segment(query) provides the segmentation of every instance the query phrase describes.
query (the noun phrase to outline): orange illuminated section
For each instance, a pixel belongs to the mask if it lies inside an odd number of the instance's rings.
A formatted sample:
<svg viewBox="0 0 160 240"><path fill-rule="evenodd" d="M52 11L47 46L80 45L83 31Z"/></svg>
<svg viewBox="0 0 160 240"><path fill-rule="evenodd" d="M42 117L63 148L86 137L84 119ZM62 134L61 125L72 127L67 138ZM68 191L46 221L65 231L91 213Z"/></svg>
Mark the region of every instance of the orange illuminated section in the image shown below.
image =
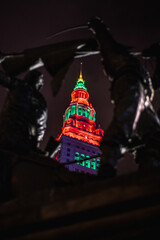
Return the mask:
<svg viewBox="0 0 160 240"><path fill-rule="evenodd" d="M63 126L61 135L57 138L58 142L60 140L62 135L64 135L95 145L100 146L100 143L104 134L104 132L100 127L96 129L96 122L95 124L96 119L95 117L96 113L94 108L93 108L92 104L89 103L89 94L86 87L85 86L85 82L82 75L82 66L81 68L80 75L76 83L76 85L74 89L71 94L71 101L69 107L67 108L63 117Z"/></svg>

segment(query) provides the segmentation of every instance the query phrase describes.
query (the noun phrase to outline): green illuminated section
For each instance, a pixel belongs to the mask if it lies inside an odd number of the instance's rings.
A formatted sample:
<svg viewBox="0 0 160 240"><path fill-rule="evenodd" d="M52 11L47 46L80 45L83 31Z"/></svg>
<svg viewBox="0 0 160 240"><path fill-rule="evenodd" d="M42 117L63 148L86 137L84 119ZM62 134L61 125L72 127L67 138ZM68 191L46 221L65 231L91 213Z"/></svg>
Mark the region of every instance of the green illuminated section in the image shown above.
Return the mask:
<svg viewBox="0 0 160 240"><path fill-rule="evenodd" d="M77 114L78 116L82 116L82 108L83 107L79 106L77 108Z"/></svg>
<svg viewBox="0 0 160 240"><path fill-rule="evenodd" d="M91 168L91 161L90 160L86 160L86 166L87 168ZM86 159L91 157L87 156L86 155Z"/></svg>
<svg viewBox="0 0 160 240"><path fill-rule="evenodd" d="M79 154L79 152L75 152L75 159L74 157L75 161L77 161L87 159L89 159L82 162L77 162L77 164L81 165L88 168L95 170L98 170L100 166L100 160L98 157L97 159L95 158L89 160L90 156L86 156L83 154Z"/></svg>
<svg viewBox="0 0 160 240"><path fill-rule="evenodd" d="M78 161L79 161L79 153L77 152L75 152L75 159L73 160ZM79 162L76 163L79 164Z"/></svg>
<svg viewBox="0 0 160 240"><path fill-rule="evenodd" d="M77 109L77 115L79 116L83 116L87 118L91 119L90 116L91 118L90 114L90 110L82 107L80 106L78 106Z"/></svg>
<svg viewBox="0 0 160 240"><path fill-rule="evenodd" d="M88 108L84 108L84 107L77 104L78 105L71 105L71 107L69 107L65 115L64 123L71 115L77 114L77 116L82 116L88 118L90 120L96 121L95 120L95 111L93 111L93 115L92 117L92 112L88 106Z"/></svg>
<svg viewBox="0 0 160 240"><path fill-rule="evenodd" d="M84 160L85 159L85 155L83 154L80 155L80 160ZM81 164L79 165L85 166L85 161L83 161L79 163Z"/></svg>
<svg viewBox="0 0 160 240"><path fill-rule="evenodd" d="M100 167L100 159L97 159L97 169L101 168Z"/></svg>
<svg viewBox="0 0 160 240"><path fill-rule="evenodd" d="M69 108L65 115L65 120L63 121L65 121L70 117L71 113L71 109Z"/></svg>
<svg viewBox="0 0 160 240"><path fill-rule="evenodd" d="M92 169L96 170L96 159L94 157L93 160L91 162L91 167Z"/></svg>
<svg viewBox="0 0 160 240"><path fill-rule="evenodd" d="M77 106L73 105L71 107L71 115L74 115L76 112L76 107Z"/></svg>
<svg viewBox="0 0 160 240"><path fill-rule="evenodd" d="M95 112L93 112L93 121L95 121Z"/></svg>
<svg viewBox="0 0 160 240"><path fill-rule="evenodd" d="M87 91L87 89L84 84L85 84L84 80L78 80L74 89L74 90L77 89L83 89Z"/></svg>

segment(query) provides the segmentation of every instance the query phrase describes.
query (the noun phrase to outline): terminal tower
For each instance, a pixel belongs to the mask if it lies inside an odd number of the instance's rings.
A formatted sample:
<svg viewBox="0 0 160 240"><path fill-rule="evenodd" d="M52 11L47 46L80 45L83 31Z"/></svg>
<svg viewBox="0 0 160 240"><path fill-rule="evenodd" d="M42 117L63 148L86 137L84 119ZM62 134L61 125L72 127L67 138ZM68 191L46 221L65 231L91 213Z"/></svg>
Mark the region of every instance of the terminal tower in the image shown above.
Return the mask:
<svg viewBox="0 0 160 240"><path fill-rule="evenodd" d="M71 101L69 107L67 108L63 117L63 125L61 134L56 139L59 143L59 145L52 157L57 160L61 163L66 165L65 166L71 171L83 172L97 175L97 171L100 165L100 155L101 157L100 143L104 134L104 133L99 124L96 128L96 113L91 103L89 103L89 94L85 85L85 82L82 76L82 64L81 66L80 75L73 90L71 94Z"/></svg>

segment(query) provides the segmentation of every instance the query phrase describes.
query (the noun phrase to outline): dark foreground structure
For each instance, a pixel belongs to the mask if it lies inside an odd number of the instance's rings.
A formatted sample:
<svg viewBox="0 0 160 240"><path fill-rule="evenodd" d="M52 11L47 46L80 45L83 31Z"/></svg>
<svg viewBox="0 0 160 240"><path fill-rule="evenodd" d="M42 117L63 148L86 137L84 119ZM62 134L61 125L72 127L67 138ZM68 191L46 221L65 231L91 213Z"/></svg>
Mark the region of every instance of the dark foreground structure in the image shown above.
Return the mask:
<svg viewBox="0 0 160 240"><path fill-rule="evenodd" d="M15 148L8 148L8 142L5 148L1 144L0 154L0 240L47 240L70 239L79 240L83 239L100 240L106 239L111 240L125 240L160 239L160 168L156 164L152 164L150 169L136 172L127 175L119 176L115 175L115 171L113 171L114 177L108 178L109 163L113 162L112 170L121 156L121 143L123 147L123 136L124 130L129 131L128 137L132 137L132 131L137 129L132 126L137 120L137 108L142 96L142 101L151 95L146 96L143 79L143 71L138 71L135 67L140 65L128 52L121 52L118 44L114 49L115 43L110 36L104 25L96 18L90 26L95 31L101 45L104 61L105 70L109 66L107 57L110 56L112 60L109 73L116 79L116 83L113 87L114 93L116 97L112 99L118 102L118 111L122 108L122 112L124 127L123 131L119 131L119 124L115 125L111 128L111 135L107 132L102 153L105 156L100 173L96 176L77 172L71 172L61 164L46 156L45 152L38 151L15 151ZM159 147L160 126L158 118L157 125L152 124L149 133L147 123L147 138L143 135L146 153L143 152L139 155L145 160L149 156L159 163ZM27 51L33 58L29 64L34 63L37 58L41 57L48 70L54 66L48 65L50 57L50 49L54 54L55 45L45 48L47 55L43 55L44 47ZM136 107L128 108L119 105L119 87L115 87L119 80L125 80L126 85L126 99L131 99L131 103L135 103L135 96L138 96L136 103ZM78 52L78 47L81 42L77 42L74 46L71 44L69 53L65 54L63 59L66 59L62 72L58 75L58 79L62 80L65 73L75 56L81 54ZM118 51L119 57L124 56L123 61L115 61ZM127 70L127 75L131 81L131 85L124 73L124 66ZM125 142L128 138L125 132L124 146L129 147ZM130 97L130 90L128 93L128 85L133 92ZM16 147L21 150L19 142ZM154 121L159 117L155 114ZM125 89L121 87L121 94ZM133 120L129 124L127 119ZM55 93L60 85L58 84ZM64 50L67 46L68 45L64 45ZM20 70L24 69L21 65ZM156 153L154 156L150 153ZM23 55L27 55L25 51ZM5 134L1 134L3 138ZM116 150L118 147L118 155ZM114 126L117 126L116 131ZM152 126L157 126L156 129ZM58 74L54 72L53 75ZM3 131L3 124L1 128Z"/></svg>
<svg viewBox="0 0 160 240"><path fill-rule="evenodd" d="M140 239L149 237L152 239L156 236L160 237L160 168L156 168L149 171L140 171L129 174L108 179L100 180L96 177L70 172L58 163L46 158L44 163L44 157L26 157L8 154L8 159L15 163L11 169L11 184L12 198L0 204L0 239L6 240L22 240L75 239L113 239L117 240L124 239Z"/></svg>

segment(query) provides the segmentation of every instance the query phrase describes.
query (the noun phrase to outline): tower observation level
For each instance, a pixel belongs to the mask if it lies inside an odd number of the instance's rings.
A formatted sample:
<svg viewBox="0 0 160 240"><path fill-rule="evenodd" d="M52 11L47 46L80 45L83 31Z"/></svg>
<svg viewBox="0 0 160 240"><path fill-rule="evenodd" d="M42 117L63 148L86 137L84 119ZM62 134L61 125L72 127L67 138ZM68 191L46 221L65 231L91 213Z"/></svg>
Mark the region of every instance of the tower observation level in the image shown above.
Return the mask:
<svg viewBox="0 0 160 240"><path fill-rule="evenodd" d="M96 174L100 163L100 156L101 152L99 148L104 132L100 127L96 128L96 113L91 103L89 103L89 94L85 85L85 82L82 76L82 64L81 66L80 75L73 90L71 94L71 101L69 107L67 108L63 117L63 123L62 132L57 139L60 143L60 149L59 153L57 152L54 156L62 163L67 163L77 161L75 164L71 164L65 165L72 171L79 171L94 174ZM84 159L86 160L82 162L78 161ZM89 158L94 157L91 159Z"/></svg>

